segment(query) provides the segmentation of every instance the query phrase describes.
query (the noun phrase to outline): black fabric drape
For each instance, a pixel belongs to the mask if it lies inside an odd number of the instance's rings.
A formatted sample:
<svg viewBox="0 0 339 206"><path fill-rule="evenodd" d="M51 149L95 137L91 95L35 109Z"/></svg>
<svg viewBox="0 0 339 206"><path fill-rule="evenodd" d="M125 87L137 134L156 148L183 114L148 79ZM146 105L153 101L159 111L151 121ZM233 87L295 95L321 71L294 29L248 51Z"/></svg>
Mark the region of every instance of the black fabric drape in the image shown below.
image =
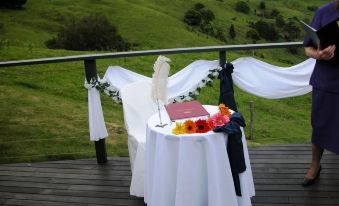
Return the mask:
<svg viewBox="0 0 339 206"><path fill-rule="evenodd" d="M229 158L232 173L235 189L237 196L241 196L241 190L240 185L239 174L245 171L246 170L246 166L243 147L242 138L242 133L240 127L244 127L246 126L245 121L241 114L237 112L235 112L231 115L230 122L224 125L225 126L216 127L213 132L223 132L227 134L228 134L228 138L227 151Z"/></svg>
<svg viewBox="0 0 339 206"><path fill-rule="evenodd" d="M220 86L220 92L219 103L223 103L224 104L228 107L234 111L237 111L237 108L236 103L234 97L233 82L231 74L232 74L234 68L233 64L229 63L227 63L223 69L219 72Z"/></svg>

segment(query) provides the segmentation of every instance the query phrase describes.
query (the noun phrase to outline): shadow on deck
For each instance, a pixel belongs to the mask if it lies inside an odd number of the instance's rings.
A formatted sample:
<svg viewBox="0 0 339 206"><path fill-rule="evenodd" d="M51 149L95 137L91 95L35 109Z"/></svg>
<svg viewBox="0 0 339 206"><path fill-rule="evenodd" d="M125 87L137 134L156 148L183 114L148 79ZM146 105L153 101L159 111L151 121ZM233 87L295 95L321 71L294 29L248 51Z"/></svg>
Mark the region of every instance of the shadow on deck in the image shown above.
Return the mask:
<svg viewBox="0 0 339 206"><path fill-rule="evenodd" d="M0 205L42 205L46 206L63 205L81 206L88 205L117 205L140 206L145 205L142 199L133 198L129 196L129 186L131 175L128 157L112 157L106 165L97 165L96 160L79 160L59 161L35 163L7 164L0 165ZM276 145L254 148L250 148L250 156L256 191L256 196L252 198L252 205L257 206L277 206L288 205L292 206L311 205L339 205L339 156L329 153L324 153L322 164L323 169L319 181L313 187L303 188L300 184L309 165L311 147L307 145Z"/></svg>

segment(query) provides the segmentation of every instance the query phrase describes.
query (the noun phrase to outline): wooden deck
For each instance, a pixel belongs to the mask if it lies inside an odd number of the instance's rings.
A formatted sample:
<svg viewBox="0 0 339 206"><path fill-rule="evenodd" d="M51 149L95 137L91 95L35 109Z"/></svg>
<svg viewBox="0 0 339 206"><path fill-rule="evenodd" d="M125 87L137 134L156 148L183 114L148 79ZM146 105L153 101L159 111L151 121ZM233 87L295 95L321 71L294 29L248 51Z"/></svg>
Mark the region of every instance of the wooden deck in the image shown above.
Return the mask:
<svg viewBox="0 0 339 206"><path fill-rule="evenodd" d="M118 157L116 158L110 158L108 164L104 165L97 165L96 160L78 160L46 162L27 164L6 164L0 165L0 205L42 205L46 206L65 205L79 206L90 205L120 205L139 206L144 205L143 200L129 197L129 185L131 177L129 162L128 157ZM323 169L319 180L316 185L308 188L303 188L300 184L310 161L310 145L278 145L276 146L270 146L254 148L250 148L250 155L253 174L255 181L256 195L252 200L253 206L277 206L288 205L292 206L313 205L339 205L339 156L325 152L322 163Z"/></svg>

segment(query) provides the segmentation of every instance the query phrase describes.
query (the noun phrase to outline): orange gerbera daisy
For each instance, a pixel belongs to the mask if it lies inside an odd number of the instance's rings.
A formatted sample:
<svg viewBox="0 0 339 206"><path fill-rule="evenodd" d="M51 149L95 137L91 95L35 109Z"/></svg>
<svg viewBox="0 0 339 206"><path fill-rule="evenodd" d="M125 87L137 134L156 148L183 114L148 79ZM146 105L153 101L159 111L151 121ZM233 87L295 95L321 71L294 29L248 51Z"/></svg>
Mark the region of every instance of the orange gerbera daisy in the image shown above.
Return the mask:
<svg viewBox="0 0 339 206"><path fill-rule="evenodd" d="M196 132L196 125L194 121L190 120L186 120L184 123L185 133L191 134Z"/></svg>
<svg viewBox="0 0 339 206"><path fill-rule="evenodd" d="M229 117L231 114L231 113L228 107L226 106L224 105L226 104L219 104L219 110L221 114Z"/></svg>
<svg viewBox="0 0 339 206"><path fill-rule="evenodd" d="M205 133L211 130L211 129L207 121L206 120L202 120L200 119L196 121L195 120L196 128L196 132L199 133Z"/></svg>

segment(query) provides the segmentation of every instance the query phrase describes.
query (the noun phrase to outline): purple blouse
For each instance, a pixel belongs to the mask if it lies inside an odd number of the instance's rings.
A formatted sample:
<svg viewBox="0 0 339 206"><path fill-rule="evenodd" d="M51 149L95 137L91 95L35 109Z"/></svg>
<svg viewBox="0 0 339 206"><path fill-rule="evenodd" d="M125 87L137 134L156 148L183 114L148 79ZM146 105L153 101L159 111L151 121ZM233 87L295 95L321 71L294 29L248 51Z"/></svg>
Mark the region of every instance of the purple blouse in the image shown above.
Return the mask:
<svg viewBox="0 0 339 206"><path fill-rule="evenodd" d="M332 64L327 61L323 60L317 60L315 65L314 70L311 76L310 83L313 87L325 91L339 93L339 66L337 63L336 65ZM312 21L311 26L316 29L318 29L327 24L339 18L339 11L335 9L335 3L333 2L325 5L317 10ZM311 46L315 47L315 46L309 37L305 37L304 42L304 46ZM337 55L333 58L339 58Z"/></svg>

